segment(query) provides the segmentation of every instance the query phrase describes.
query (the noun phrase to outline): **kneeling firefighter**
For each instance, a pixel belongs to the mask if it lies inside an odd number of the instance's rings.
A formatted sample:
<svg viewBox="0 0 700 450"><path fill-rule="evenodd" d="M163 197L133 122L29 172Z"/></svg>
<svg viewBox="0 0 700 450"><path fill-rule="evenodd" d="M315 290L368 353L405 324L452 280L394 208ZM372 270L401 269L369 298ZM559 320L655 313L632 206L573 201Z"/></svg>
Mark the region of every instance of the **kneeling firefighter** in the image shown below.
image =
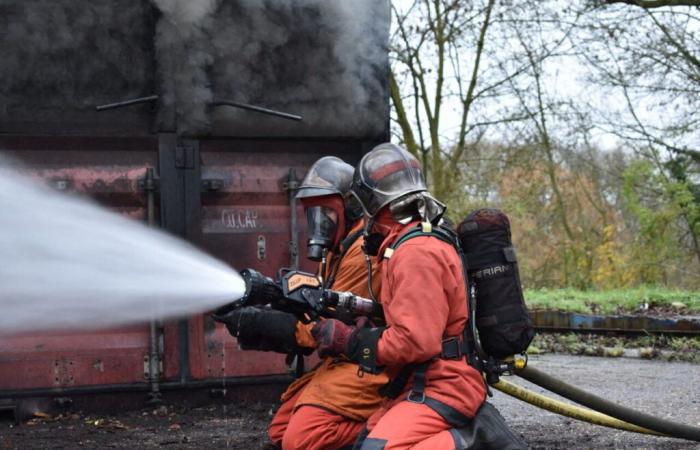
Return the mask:
<svg viewBox="0 0 700 450"><path fill-rule="evenodd" d="M358 363L365 373L386 373L392 381L382 389L387 398L380 409L368 420L366 428L354 447L364 449L401 449L526 448L503 424L502 419L491 405L484 404L487 388L480 372L467 363L466 329L468 317L467 295L460 256L449 240L441 238L446 233L435 233L446 207L430 195L426 188L419 162L404 149L389 143L378 146L363 158L355 171L352 190L365 212L365 251L371 255L381 255L382 273L381 299L386 321L386 327L349 326L334 319L320 320L312 330L321 351L344 355ZM483 412L483 421L472 420L478 412Z"/></svg>
<svg viewBox="0 0 700 450"><path fill-rule="evenodd" d="M377 390L389 380L385 374L358 376L358 366L343 356L324 356L320 365L294 382L281 397L282 403L267 430L274 448L309 450L350 448L368 419L378 408L382 398ZM370 291L379 292L381 278L376 260L371 265L373 272L369 278L373 288L369 287L367 266L363 252L362 211L356 200L349 194L354 168L337 157L322 157L311 167L296 195L306 211L309 233L308 258L322 263L319 274L326 288L351 292L364 297L371 297ZM310 331L313 324L302 324L292 314L255 308L243 308L228 320L229 329L243 348L286 352L303 348L310 352L317 347Z"/></svg>

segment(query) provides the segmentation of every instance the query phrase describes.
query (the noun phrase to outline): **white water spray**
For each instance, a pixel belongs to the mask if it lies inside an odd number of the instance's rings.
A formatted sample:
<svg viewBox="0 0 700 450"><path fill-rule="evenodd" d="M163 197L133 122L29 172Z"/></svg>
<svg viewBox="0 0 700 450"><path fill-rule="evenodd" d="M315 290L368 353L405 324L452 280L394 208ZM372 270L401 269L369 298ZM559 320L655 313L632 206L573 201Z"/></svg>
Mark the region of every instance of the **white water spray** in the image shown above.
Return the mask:
<svg viewBox="0 0 700 450"><path fill-rule="evenodd" d="M86 200L54 191L25 178L0 160L0 334L49 329L93 329L98 327L145 322L152 318L166 318L206 311L242 296L245 283L234 270L222 262L196 249L186 242L110 212Z"/></svg>

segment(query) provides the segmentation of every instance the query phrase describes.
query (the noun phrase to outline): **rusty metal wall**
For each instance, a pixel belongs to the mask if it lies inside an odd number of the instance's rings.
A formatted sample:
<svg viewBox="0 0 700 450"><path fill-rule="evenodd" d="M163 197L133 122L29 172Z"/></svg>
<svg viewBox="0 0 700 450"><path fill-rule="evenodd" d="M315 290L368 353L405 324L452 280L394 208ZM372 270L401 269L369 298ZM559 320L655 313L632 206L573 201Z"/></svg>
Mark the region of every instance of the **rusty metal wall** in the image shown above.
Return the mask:
<svg viewBox="0 0 700 450"><path fill-rule="evenodd" d="M152 138L70 138L19 136L0 136L0 151L24 163L26 172L35 178L43 180L57 189L91 197L103 205L135 220L146 221L146 198L139 182L145 175L146 167L154 167L157 160L156 140ZM144 382L144 357L148 352L148 325L75 333L37 333L28 330L24 335L0 338L0 391L21 389L60 388L105 384Z"/></svg>
<svg viewBox="0 0 700 450"><path fill-rule="evenodd" d="M167 12L157 10L149 0L126 1L98 0L87 6L67 0L47 1L11 0L0 5L0 29L9 31L0 48L7 56L0 68L0 151L22 161L30 175L59 189L90 197L118 213L146 222L147 196L144 179L149 168L157 173L155 211L160 227L187 240L237 268L253 267L269 275L298 261L304 269L315 270L305 262L304 218L298 205L298 244L293 248L290 191L313 161L324 155L338 155L353 164L374 145L389 138L388 54L389 1L364 0L355 9L340 0L311 2L313 8L292 4L245 7L246 1L222 4L209 32L179 33L168 25ZM0 399L24 396L148 389L149 324L76 333L27 333L0 340ZM267 377L287 371L282 355L240 351L225 329L204 314L163 324L161 384L172 389ZM207 94L305 114L301 123L228 108L213 108ZM259 54L245 56L226 42L258 32ZM159 94L160 100L96 113L94 105ZM284 33L284 44L266 41L270 34L255 17ZM337 26L349 18L353 27Z"/></svg>
<svg viewBox="0 0 700 450"><path fill-rule="evenodd" d="M293 263L290 194L289 188L302 178L309 166L321 156L333 154L353 163L375 143L349 140L306 140L232 139L182 140L173 135L163 134L145 138L0 136L0 151L24 163L26 172L56 188L91 197L104 206L139 221L145 221L147 203L144 181L147 168L157 169L161 225L238 269L251 267L270 275ZM84 332L31 333L0 339L0 398L28 395L68 394L90 387L92 392L117 388L147 390L146 370L149 352L149 326L143 325ZM162 382L185 386L210 381L224 385L227 381L287 373L283 355L259 352L242 352L223 326L212 321L206 313L164 324ZM314 271L314 266L305 261L305 225L301 208L297 205L299 262L303 269Z"/></svg>

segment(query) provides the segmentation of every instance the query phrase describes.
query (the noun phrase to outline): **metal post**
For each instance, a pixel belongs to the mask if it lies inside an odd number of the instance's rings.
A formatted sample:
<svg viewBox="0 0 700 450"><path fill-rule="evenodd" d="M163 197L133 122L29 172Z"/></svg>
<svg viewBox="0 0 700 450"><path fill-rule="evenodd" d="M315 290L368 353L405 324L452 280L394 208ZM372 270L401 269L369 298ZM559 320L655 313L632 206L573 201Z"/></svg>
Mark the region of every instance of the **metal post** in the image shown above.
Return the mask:
<svg viewBox="0 0 700 450"><path fill-rule="evenodd" d="M162 397L159 384L161 373L161 349L160 343L162 339L162 327L157 319L153 318L149 322L150 327L149 370L149 379L150 391L148 397L148 403L154 404L162 402ZM148 167L144 181L144 189L147 195L147 222L149 227L155 227L155 198L156 184L154 168Z"/></svg>
<svg viewBox="0 0 700 450"><path fill-rule="evenodd" d="M289 244L290 254L290 267L296 271L299 267L299 234L297 216L297 203L296 194L299 184L296 178L296 172L294 168L290 168L287 182L284 185L284 189L288 191L290 210L290 240Z"/></svg>
<svg viewBox="0 0 700 450"><path fill-rule="evenodd" d="M201 236L200 221L201 170L199 154L199 144L196 140L180 138L175 133L159 133L159 182L161 227L169 232L195 243L200 242ZM178 366L180 373L180 383L185 385L191 376L189 346L190 331L188 318L183 318L177 321Z"/></svg>

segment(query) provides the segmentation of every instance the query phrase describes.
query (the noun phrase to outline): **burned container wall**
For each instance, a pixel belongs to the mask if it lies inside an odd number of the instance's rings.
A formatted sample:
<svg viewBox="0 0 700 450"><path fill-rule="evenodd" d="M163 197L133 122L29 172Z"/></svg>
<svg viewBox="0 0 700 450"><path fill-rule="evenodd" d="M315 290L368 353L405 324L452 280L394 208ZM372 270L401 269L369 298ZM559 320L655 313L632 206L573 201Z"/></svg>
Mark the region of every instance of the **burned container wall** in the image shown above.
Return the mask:
<svg viewBox="0 0 700 450"><path fill-rule="evenodd" d="M295 182L300 182L308 169L318 158L328 155L336 155L353 164L358 161L364 148L372 145L354 141L326 140L223 139L217 140L209 139L200 142L202 187L201 202L201 226L198 245L239 270L250 267L273 277L280 268L294 265L293 251L297 251L300 269L315 273L317 266L306 259L306 226L302 206L295 201L297 219L296 244L292 244L294 233L292 228L290 195L294 196ZM285 373L284 355L262 352L241 351L223 325L215 323L206 315L190 320L190 364L193 379L202 379L219 376L235 377Z"/></svg>
<svg viewBox="0 0 700 450"><path fill-rule="evenodd" d="M313 272L317 267L305 258L306 228L301 204L292 207L295 183L300 182L311 164L323 155L336 155L354 165L376 141L299 139L185 139L170 133L147 138L0 135L0 152L19 161L30 176L55 188L96 199L101 205L141 222L147 222L147 196L145 179L149 169L157 169L157 199L154 212L165 229L184 238L239 270L249 266L272 276L282 267L290 267L297 261L302 270ZM91 392L139 389L148 390L149 326L144 324L80 332L29 332L0 339L0 398L33 395L66 395L89 388ZM204 313L198 315L164 323L161 381L165 389L236 379L250 380L288 373L283 354L241 351L226 329ZM297 230L293 229L291 212L296 208Z"/></svg>
<svg viewBox="0 0 700 450"><path fill-rule="evenodd" d="M302 269L315 271L305 258L305 225L300 205L292 206L293 187L317 158L331 153L355 164L362 154L389 137L388 42L390 0L210 1L128 0L6 0L0 3L0 55L0 152L23 162L29 175L62 190L92 197L105 207L145 223L147 198L143 180L148 169L154 169L158 176L155 209L161 227L240 269L251 266L269 275L298 262ZM0 396L39 389L66 392L83 387L148 387L149 325L68 333L32 333L0 339ZM162 385L186 387L209 380L287 373L283 355L238 351L235 340L205 313L164 324ZM246 103L303 115L301 123L216 104L220 100ZM157 95L157 100L96 113L96 105ZM296 208L296 233L291 213Z"/></svg>

